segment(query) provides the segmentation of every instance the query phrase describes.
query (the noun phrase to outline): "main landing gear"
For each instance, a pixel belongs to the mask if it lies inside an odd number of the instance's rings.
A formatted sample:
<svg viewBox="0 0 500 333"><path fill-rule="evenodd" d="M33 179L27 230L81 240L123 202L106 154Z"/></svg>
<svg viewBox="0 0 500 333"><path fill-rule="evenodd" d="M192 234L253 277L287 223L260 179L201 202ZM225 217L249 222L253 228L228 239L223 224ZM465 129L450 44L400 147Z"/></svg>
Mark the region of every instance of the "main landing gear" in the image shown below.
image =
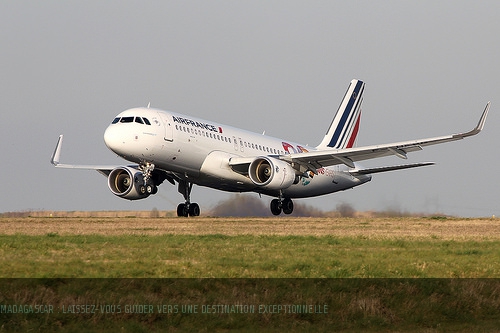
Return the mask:
<svg viewBox="0 0 500 333"><path fill-rule="evenodd" d="M270 207L272 214L276 216L281 214L282 210L284 214L291 214L293 211L294 205L293 207L293 202L290 198L286 198L282 197L281 192L279 198L271 200Z"/></svg>
<svg viewBox="0 0 500 333"><path fill-rule="evenodd" d="M193 184L183 180L180 180L178 187L178 192L184 196L185 202L178 205L177 210L177 217L200 216L200 208L198 204L190 202L190 195L192 188Z"/></svg>

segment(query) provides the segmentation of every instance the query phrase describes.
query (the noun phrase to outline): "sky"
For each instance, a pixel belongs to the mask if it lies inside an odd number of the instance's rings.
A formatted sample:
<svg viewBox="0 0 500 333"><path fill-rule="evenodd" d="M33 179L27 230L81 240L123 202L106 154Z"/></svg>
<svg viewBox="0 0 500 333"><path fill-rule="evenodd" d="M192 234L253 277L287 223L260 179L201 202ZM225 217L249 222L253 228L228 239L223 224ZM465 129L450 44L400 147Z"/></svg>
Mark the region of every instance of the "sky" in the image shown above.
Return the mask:
<svg viewBox="0 0 500 333"><path fill-rule="evenodd" d="M351 190L295 202L330 211L342 203L348 203L358 210L392 210L410 213L437 213L468 217L500 215L500 182L496 175L500 166L500 157L497 150L500 139L500 45L498 41L500 1L147 1L4 1L0 2L0 109L0 148L3 170L0 212L39 210L172 210L184 199L168 181L159 188L159 193L144 200L130 201L116 197L108 190L106 178L94 171L56 169L49 163L59 135L64 134L61 163L127 165L104 146L103 133L115 115L128 108L148 105L197 117L313 146L321 141L352 78L362 79L366 84L358 146L379 144L451 134L470 130L475 126L487 102L491 101L491 109L483 133L465 140L429 147L422 151L409 154L408 161L393 157L362 162L367 167L433 161L435 166L373 175L371 182ZM195 186L191 200L200 204L203 213L232 194ZM261 197L266 204L271 198Z"/></svg>

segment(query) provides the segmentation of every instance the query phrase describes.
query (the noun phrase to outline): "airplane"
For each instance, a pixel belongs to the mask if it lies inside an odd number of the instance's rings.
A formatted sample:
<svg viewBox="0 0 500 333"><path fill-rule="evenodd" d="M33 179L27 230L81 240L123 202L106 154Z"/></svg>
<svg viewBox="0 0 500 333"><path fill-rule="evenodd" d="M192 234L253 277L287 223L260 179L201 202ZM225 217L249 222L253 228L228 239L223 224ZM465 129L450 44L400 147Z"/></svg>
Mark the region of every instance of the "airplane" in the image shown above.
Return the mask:
<svg viewBox="0 0 500 333"><path fill-rule="evenodd" d="M158 192L158 186L166 180L173 185L177 184L179 193L183 195L185 202L178 205L177 212L178 217L200 216L199 204L191 202L191 192L194 184L228 192L254 192L274 197L269 204L272 215L289 214L293 212L293 199L318 196L353 188L370 181L375 173L433 165L435 163L428 162L368 168L364 168L357 162L388 156L395 156L406 160L408 153L421 150L427 146L454 141L478 134L483 129L490 106L488 101L476 127L468 132L424 139L361 147L355 147L361 116L361 107L365 85L363 81L354 79L350 83L338 109L322 141L315 147L308 146L173 112L147 107L132 108L118 114L104 132L104 140L107 147L119 156L134 164L121 166L77 165L59 163L64 135L60 135L50 163L59 168L87 169L95 170L107 177L109 190L118 197L130 200L143 199Z"/></svg>

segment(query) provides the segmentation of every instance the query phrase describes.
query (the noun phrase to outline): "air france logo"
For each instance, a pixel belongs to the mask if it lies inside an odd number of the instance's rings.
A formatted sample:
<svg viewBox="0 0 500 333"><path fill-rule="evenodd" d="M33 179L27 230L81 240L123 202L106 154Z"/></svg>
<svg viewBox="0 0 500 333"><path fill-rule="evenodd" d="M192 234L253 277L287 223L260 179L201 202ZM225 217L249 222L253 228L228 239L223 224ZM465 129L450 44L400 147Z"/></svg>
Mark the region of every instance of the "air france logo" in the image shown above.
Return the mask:
<svg viewBox="0 0 500 333"><path fill-rule="evenodd" d="M222 133L223 132L222 127L217 127L213 125L206 123L202 123L197 121L193 121L193 120L180 117L172 116L174 122L180 123L181 124L188 125L200 128L214 132Z"/></svg>

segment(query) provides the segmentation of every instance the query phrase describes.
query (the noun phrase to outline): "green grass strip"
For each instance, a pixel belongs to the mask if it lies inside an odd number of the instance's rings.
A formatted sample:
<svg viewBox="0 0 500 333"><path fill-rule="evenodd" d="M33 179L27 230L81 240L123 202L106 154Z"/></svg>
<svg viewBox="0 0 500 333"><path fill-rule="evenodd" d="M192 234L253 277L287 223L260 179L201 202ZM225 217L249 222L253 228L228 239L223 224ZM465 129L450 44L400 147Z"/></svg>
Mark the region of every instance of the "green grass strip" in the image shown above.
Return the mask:
<svg viewBox="0 0 500 333"><path fill-rule="evenodd" d="M52 233L41 236L13 235L0 235L0 277L7 278L167 278L417 278L500 278L500 241L493 240L477 241L456 241L433 238L426 240L404 239L369 239L364 237L264 236L247 235L229 236L217 234L213 235L170 235L152 236L130 235L107 236L97 235L75 235L63 236Z"/></svg>

